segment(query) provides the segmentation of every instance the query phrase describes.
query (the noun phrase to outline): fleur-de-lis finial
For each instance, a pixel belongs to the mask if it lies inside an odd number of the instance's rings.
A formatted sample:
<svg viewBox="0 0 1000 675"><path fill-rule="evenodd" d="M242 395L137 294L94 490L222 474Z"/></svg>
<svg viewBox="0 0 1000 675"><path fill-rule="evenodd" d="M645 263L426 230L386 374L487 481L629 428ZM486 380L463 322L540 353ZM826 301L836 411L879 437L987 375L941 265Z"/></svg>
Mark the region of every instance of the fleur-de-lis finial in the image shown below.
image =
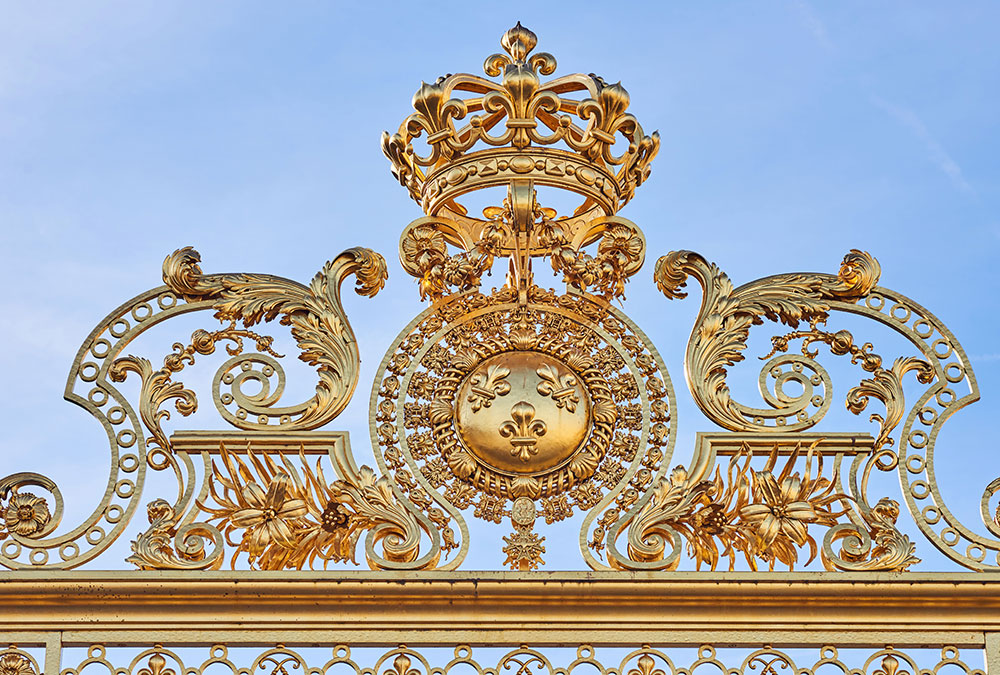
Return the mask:
<svg viewBox="0 0 1000 675"><path fill-rule="evenodd" d="M537 44L537 36L530 30L524 27L519 22L501 37L501 45L507 54L494 54L488 57L484 64L484 70L487 75L495 77L506 71L510 77L516 73L526 73L536 72L547 76L556 70L556 60L550 53L541 52L531 55L529 60L529 55Z"/></svg>
<svg viewBox="0 0 1000 675"><path fill-rule="evenodd" d="M501 45L508 54L517 62L524 62L528 54L533 50L537 43L537 36L530 30L522 26L519 20L516 25L507 31L503 36L501 40Z"/></svg>

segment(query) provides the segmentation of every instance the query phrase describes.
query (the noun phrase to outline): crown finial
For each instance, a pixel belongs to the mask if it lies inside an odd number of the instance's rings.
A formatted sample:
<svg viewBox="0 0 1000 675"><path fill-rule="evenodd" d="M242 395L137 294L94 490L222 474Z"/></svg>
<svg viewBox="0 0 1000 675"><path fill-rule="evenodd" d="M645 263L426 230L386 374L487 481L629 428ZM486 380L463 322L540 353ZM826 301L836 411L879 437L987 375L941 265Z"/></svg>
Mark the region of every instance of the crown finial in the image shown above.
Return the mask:
<svg viewBox="0 0 1000 675"><path fill-rule="evenodd" d="M537 44L537 36L518 22L516 26L508 30L501 38L501 45L507 54L494 54L487 58L484 64L484 72L492 78L504 73L504 81L510 81L519 73L524 73L530 79L536 70L544 75L550 75L556 68L556 59L550 54L541 52L531 56L529 61L529 55ZM531 83L537 86L538 82L536 76Z"/></svg>
<svg viewBox="0 0 1000 675"><path fill-rule="evenodd" d="M516 25L505 33L501 40L501 45L508 54L516 61L523 62L529 53L533 50L537 43L537 36L530 30L522 26L519 20Z"/></svg>

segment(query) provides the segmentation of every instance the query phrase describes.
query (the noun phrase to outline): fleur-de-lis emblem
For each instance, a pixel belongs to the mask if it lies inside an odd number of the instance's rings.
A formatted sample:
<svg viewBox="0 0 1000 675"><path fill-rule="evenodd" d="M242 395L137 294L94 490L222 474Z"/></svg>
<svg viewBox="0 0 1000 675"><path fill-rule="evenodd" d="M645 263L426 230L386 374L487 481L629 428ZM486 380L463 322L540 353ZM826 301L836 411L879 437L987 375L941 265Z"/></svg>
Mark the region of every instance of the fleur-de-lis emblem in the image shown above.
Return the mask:
<svg viewBox="0 0 1000 675"><path fill-rule="evenodd" d="M873 675L910 675L908 671L904 669L900 669L900 663L898 659L891 655L887 655L883 657L881 664L881 668L873 671Z"/></svg>
<svg viewBox="0 0 1000 675"><path fill-rule="evenodd" d="M546 434L547 426L544 421L535 419L535 407L525 401L520 401L511 408L511 419L504 422L499 428L500 435L505 438L510 438L511 454L517 456L523 462L527 462L532 455L537 454L537 439Z"/></svg>
<svg viewBox="0 0 1000 675"><path fill-rule="evenodd" d="M642 654L639 659L637 665L638 667L628 671L627 675L664 675L664 670L655 667L655 659L648 654Z"/></svg>
<svg viewBox="0 0 1000 675"><path fill-rule="evenodd" d="M504 396L510 392L511 386L506 380L510 373L510 369L502 365L497 364L487 366L485 373L481 372L475 374L471 379L471 390L468 397L473 412L477 412L484 407L490 407L493 401L499 396Z"/></svg>
<svg viewBox="0 0 1000 675"><path fill-rule="evenodd" d="M543 380L537 386L538 393L544 396L551 396L558 408L566 408L570 413L575 412L580 399L575 386L577 382L576 377L569 373L559 373L557 369L546 363L537 369L536 374Z"/></svg>
<svg viewBox="0 0 1000 675"><path fill-rule="evenodd" d="M387 669L383 675L421 675L419 670L411 667L411 660L409 656L405 654L399 654L394 660L391 669Z"/></svg>
<svg viewBox="0 0 1000 675"><path fill-rule="evenodd" d="M175 670L166 667L167 661L161 654L153 654L149 659L146 666L138 671L137 675L175 675Z"/></svg>

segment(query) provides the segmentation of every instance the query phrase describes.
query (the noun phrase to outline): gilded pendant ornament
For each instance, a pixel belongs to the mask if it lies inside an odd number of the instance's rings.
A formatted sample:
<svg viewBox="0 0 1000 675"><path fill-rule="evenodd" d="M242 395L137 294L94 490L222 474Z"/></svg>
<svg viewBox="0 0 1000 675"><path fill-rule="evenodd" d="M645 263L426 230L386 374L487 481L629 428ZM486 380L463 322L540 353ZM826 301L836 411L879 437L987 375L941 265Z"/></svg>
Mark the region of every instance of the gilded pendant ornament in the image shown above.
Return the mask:
<svg viewBox="0 0 1000 675"><path fill-rule="evenodd" d="M353 274L357 293L371 298L386 284L387 266L381 254L356 246L334 257L306 284L262 273L203 273L200 253L185 246L165 258L161 284L120 305L89 334L72 366L65 396L97 418L111 443L106 492L93 512L63 529L64 503L59 487L42 474L23 472L0 478L0 564L10 568L72 568L93 561L121 535L144 503L148 525L134 535L127 562L143 570L294 570L350 564L397 572L457 569L471 551L469 519L512 528L492 552L497 563L519 572L539 569L559 544L541 529L577 516L580 554L588 568L608 572L668 572L685 568L766 571L800 566L857 572L905 572L920 562L916 543L898 521L907 512L928 542L958 564L974 570L1000 570L1000 478L985 485L980 502L982 528L968 528L948 509L936 482L934 446L945 420L980 396L963 347L938 318L909 298L879 285L882 268L871 253L850 249L835 272L777 274L738 285L716 264L694 251L674 251L657 259L652 280L667 299L683 299L690 278L702 287L701 304L683 357L687 388L699 411L726 432L700 432L689 462L674 463L677 402L666 367L652 342L619 306L647 258L642 228L618 214L648 178L661 141L631 114L626 88L592 74L554 75L557 65L529 30L517 23L483 65L484 76L458 72L421 85L412 98L413 112L381 140L393 174L424 213L401 230L397 256L427 305L395 338L378 367L369 401L369 428L375 466L357 466L346 432L327 430L351 401L360 378L361 350L341 300L341 285ZM129 352L144 333L178 316L205 310L220 324L197 329L159 361ZM274 336L286 327L300 360L315 370L315 391L303 401L285 402L286 375ZM216 358L211 399L226 430L184 429L200 407L193 383L197 368ZM762 401L748 402L733 384L748 353L755 354L754 332L771 341L756 379ZM819 427L838 398L859 426L840 432ZM30 656L13 649L1 654L0 671L38 672ZM145 494L148 470L176 478L176 495ZM383 669L404 675L414 671L415 656L401 649ZM161 651L153 650L135 672L172 673ZM838 360L855 374L837 391L828 366ZM651 654L642 654L628 675L656 675ZM574 196L576 206L562 212L550 206L555 189ZM894 498L876 476L895 471L902 492ZM483 285L498 260L506 260L506 275L492 288ZM554 290L535 279L538 263L552 269ZM886 653L880 663L885 675L900 670L897 657ZM883 330L871 343L862 337L866 324ZM472 194L487 207L473 214ZM133 401L118 385L139 390Z"/></svg>

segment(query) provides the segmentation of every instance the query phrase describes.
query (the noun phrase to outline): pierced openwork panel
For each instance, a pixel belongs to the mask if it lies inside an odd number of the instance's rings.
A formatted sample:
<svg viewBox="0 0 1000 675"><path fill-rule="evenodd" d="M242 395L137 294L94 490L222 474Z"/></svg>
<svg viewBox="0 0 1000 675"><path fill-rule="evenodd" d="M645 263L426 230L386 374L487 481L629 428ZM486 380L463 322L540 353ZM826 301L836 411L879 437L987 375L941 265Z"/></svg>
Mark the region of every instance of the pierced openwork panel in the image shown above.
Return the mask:
<svg viewBox="0 0 1000 675"><path fill-rule="evenodd" d="M339 673L358 675L452 675L458 672L491 675L508 672L518 675L566 675L585 673L608 675L775 675L784 672L808 675L826 673L842 675L937 675L948 672L957 675L984 675L984 669L965 653L950 645L937 650L900 650L889 648L872 651L843 649L827 646L817 649L781 650L768 647L752 650L721 649L708 644L692 649L658 649L648 645L610 649L585 645L555 649L523 647L511 650L474 648L463 644L450 649L412 649L405 646L387 650L361 649L339 644L331 649L303 649L280 645L264 650L214 645L205 650L168 649L160 645L145 649L134 656L117 655L125 650L93 645L75 667L66 667L61 675L99 673L103 675L165 675L223 673L230 675L284 675L295 672L311 675ZM38 671L26 670L0 670L3 674L29 675ZM0 669L7 663L0 657Z"/></svg>

